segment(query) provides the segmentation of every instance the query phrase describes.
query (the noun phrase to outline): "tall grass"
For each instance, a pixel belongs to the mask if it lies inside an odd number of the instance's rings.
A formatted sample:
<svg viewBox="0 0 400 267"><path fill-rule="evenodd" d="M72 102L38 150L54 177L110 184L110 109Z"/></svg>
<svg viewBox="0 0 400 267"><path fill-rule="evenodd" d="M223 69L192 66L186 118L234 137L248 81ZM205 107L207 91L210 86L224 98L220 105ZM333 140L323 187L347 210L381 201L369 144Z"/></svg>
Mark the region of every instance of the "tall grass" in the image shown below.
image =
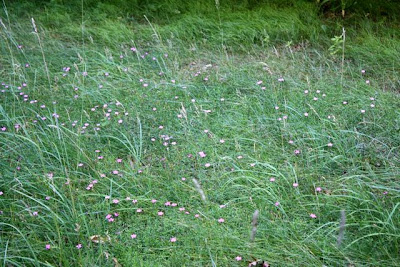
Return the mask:
<svg viewBox="0 0 400 267"><path fill-rule="evenodd" d="M133 1L123 8L110 2L86 1L70 15L64 12L72 2L54 1L50 3L3 3L1 31L0 84L0 260L4 266L86 266L90 265L121 266L247 266L249 262L265 262L279 266L343 266L396 266L399 259L399 189L397 183L399 172L399 85L396 20L374 23L368 19L331 21L320 17L314 4L288 1L240 2L230 5L222 0L217 11L214 1L192 4L169 1L159 4L147 1L137 9L129 9L140 3ZM337 56L330 53L331 38L342 33L343 26L346 30L346 43ZM37 32L32 28L31 17L35 19Z"/></svg>

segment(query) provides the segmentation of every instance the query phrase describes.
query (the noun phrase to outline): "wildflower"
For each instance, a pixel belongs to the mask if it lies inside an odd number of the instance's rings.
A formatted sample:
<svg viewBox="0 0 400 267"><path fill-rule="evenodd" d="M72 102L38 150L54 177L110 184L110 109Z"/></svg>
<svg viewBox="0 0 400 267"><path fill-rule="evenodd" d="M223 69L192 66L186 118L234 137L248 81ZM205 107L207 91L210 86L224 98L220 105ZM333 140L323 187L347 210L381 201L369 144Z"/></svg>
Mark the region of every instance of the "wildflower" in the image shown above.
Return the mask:
<svg viewBox="0 0 400 267"><path fill-rule="evenodd" d="M209 167L212 165L210 163L206 163L204 166L208 168Z"/></svg>
<svg viewBox="0 0 400 267"><path fill-rule="evenodd" d="M299 186L299 184L297 183L293 183L293 187L295 187L295 188Z"/></svg>
<svg viewBox="0 0 400 267"><path fill-rule="evenodd" d="M275 204L274 204L276 207L280 205L280 202L275 202Z"/></svg>
<svg viewBox="0 0 400 267"><path fill-rule="evenodd" d="M300 150L296 149L294 152L295 155L299 155L300 154Z"/></svg>
<svg viewBox="0 0 400 267"><path fill-rule="evenodd" d="M219 218L218 221L220 223L224 223L225 221L223 218Z"/></svg>
<svg viewBox="0 0 400 267"><path fill-rule="evenodd" d="M181 180L184 181L187 179L184 177L182 177Z"/></svg>
<svg viewBox="0 0 400 267"><path fill-rule="evenodd" d="M333 147L333 144L332 143L328 143L327 146L329 147Z"/></svg>
<svg viewBox="0 0 400 267"><path fill-rule="evenodd" d="M139 209L136 210L137 213L142 213L143 210L139 208Z"/></svg>
<svg viewBox="0 0 400 267"><path fill-rule="evenodd" d="M199 218L201 216L199 214L195 214L194 216L195 218Z"/></svg>
<svg viewBox="0 0 400 267"><path fill-rule="evenodd" d="M46 244L45 246L46 250L50 250L51 247L50 244Z"/></svg>
<svg viewBox="0 0 400 267"><path fill-rule="evenodd" d="M197 154L199 154L201 158L207 157L206 156L206 154L202 151L201 151Z"/></svg>
<svg viewBox="0 0 400 267"><path fill-rule="evenodd" d="M320 187L316 187L315 191L317 192L321 192L322 190L322 188Z"/></svg>
<svg viewBox="0 0 400 267"><path fill-rule="evenodd" d="M158 214L158 216L163 216L164 214L164 212L160 211L156 214Z"/></svg>
<svg viewBox="0 0 400 267"><path fill-rule="evenodd" d="M152 199L151 201L153 204L157 202L157 200L156 199Z"/></svg>
<svg viewBox="0 0 400 267"><path fill-rule="evenodd" d="M173 243L177 241L177 238L175 237L171 237L170 239L170 243L171 242Z"/></svg>
<svg viewBox="0 0 400 267"><path fill-rule="evenodd" d="M310 216L312 218L316 218L317 216L315 214L311 213Z"/></svg>
<svg viewBox="0 0 400 267"><path fill-rule="evenodd" d="M138 236L135 234L131 234L130 238L131 236L131 239L134 239Z"/></svg>
<svg viewBox="0 0 400 267"><path fill-rule="evenodd" d="M270 180L270 182L275 182L275 178L273 177L271 177Z"/></svg>
<svg viewBox="0 0 400 267"><path fill-rule="evenodd" d="M80 244L76 245L76 247L77 249L81 249L82 248L82 244L78 243Z"/></svg>
<svg viewBox="0 0 400 267"><path fill-rule="evenodd" d="M305 117L308 117L309 115L306 111L304 114Z"/></svg>
<svg viewBox="0 0 400 267"><path fill-rule="evenodd" d="M259 82L258 80L256 84L258 85L262 84L263 81L260 80Z"/></svg>

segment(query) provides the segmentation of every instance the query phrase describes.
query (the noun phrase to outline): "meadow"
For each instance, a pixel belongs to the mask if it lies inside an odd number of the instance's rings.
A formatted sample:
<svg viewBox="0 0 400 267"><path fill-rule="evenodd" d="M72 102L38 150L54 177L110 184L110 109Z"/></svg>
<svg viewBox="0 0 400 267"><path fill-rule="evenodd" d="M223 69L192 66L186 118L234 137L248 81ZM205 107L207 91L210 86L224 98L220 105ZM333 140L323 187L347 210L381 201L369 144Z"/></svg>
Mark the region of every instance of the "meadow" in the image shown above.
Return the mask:
<svg viewBox="0 0 400 267"><path fill-rule="evenodd" d="M348 12L343 19L338 10L322 12L313 1L143 1L24 1L2 1L0 28L0 263L4 266L399 266L400 254L400 25L397 13ZM391 10L398 11L400 6L392 2Z"/></svg>

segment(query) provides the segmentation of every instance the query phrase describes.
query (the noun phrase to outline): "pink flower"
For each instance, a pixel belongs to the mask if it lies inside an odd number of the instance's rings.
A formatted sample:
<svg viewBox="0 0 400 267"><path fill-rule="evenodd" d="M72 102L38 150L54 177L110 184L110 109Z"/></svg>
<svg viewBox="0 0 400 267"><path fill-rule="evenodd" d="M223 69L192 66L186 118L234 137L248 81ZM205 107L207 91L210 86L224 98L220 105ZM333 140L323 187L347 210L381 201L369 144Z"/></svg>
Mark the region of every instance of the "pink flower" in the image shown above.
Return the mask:
<svg viewBox="0 0 400 267"><path fill-rule="evenodd" d="M262 83L261 79L259 82L258 80L256 84L258 85L262 84Z"/></svg>
<svg viewBox="0 0 400 267"><path fill-rule="evenodd" d="M219 218L218 221L220 223L224 223L225 221L223 218Z"/></svg>
<svg viewBox="0 0 400 267"><path fill-rule="evenodd" d="M208 168L209 167L212 165L210 163L206 163L204 166Z"/></svg>
<svg viewBox="0 0 400 267"><path fill-rule="evenodd" d="M181 180L184 181L187 179L184 177L182 177Z"/></svg>
<svg viewBox="0 0 400 267"><path fill-rule="evenodd" d="M121 163L122 161L123 160L119 158L115 161L118 163Z"/></svg>
<svg viewBox="0 0 400 267"><path fill-rule="evenodd" d="M136 234L131 234L131 239L134 239L138 236Z"/></svg>
<svg viewBox="0 0 400 267"><path fill-rule="evenodd" d="M308 117L309 115L306 111L304 114L305 117Z"/></svg>
<svg viewBox="0 0 400 267"><path fill-rule="evenodd" d="M316 189L316 192L321 192L322 190L322 188L320 187L316 187L315 191Z"/></svg>
<svg viewBox="0 0 400 267"><path fill-rule="evenodd" d="M316 218L317 216L315 214L311 213L310 216L312 218Z"/></svg>
<svg viewBox="0 0 400 267"><path fill-rule="evenodd" d="M156 199L152 199L151 201L153 204L157 202L157 200Z"/></svg>
<svg viewBox="0 0 400 267"><path fill-rule="evenodd" d="M140 208L136 210L137 213L141 213L142 212L142 208L141 210Z"/></svg>
<svg viewBox="0 0 400 267"><path fill-rule="evenodd" d="M333 147L333 144L332 143L328 143L327 146L329 147Z"/></svg>
<svg viewBox="0 0 400 267"><path fill-rule="evenodd" d="M236 257L235 258L236 261L241 261L242 259L242 257L240 256L238 256Z"/></svg>
<svg viewBox="0 0 400 267"><path fill-rule="evenodd" d="M46 244L45 246L46 250L50 250L51 247L50 244Z"/></svg>
<svg viewBox="0 0 400 267"><path fill-rule="evenodd" d="M224 139L220 139L219 142L221 143L225 143L225 140Z"/></svg>
<svg viewBox="0 0 400 267"><path fill-rule="evenodd" d="M119 200L117 199L113 199L113 201L111 201L115 204L118 204L119 202Z"/></svg>
<svg viewBox="0 0 400 267"><path fill-rule="evenodd" d="M280 205L280 202L274 202L276 203L273 205L278 206Z"/></svg>
<svg viewBox="0 0 400 267"><path fill-rule="evenodd" d="M170 201L164 203L165 206L170 206L172 204L169 202Z"/></svg>
<svg viewBox="0 0 400 267"><path fill-rule="evenodd" d="M158 214L158 216L163 216L164 214L164 212L160 211L156 214Z"/></svg>
<svg viewBox="0 0 400 267"><path fill-rule="evenodd" d="M300 153L300 150L296 149L295 151L294 149L294 154L297 155L301 154Z"/></svg>
<svg viewBox="0 0 400 267"><path fill-rule="evenodd" d="M270 182L274 182L275 180L274 176L273 178L272 176L270 179Z"/></svg>
<svg viewBox="0 0 400 267"><path fill-rule="evenodd" d="M139 201L135 199L131 201L133 202L131 203L135 204Z"/></svg>
<svg viewBox="0 0 400 267"><path fill-rule="evenodd" d="M298 183L293 183L293 187L295 187L295 188L299 186Z"/></svg>
<svg viewBox="0 0 400 267"><path fill-rule="evenodd" d="M173 243L177 241L177 238L175 237L171 237L170 239L170 243L171 242Z"/></svg>
<svg viewBox="0 0 400 267"><path fill-rule="evenodd" d="M77 249L81 249L82 248L82 244L78 243L80 244L76 245L76 247Z"/></svg>
<svg viewBox="0 0 400 267"><path fill-rule="evenodd" d="M206 156L206 154L202 151L201 151L197 154L199 154L201 158L207 157Z"/></svg>
<svg viewBox="0 0 400 267"><path fill-rule="evenodd" d="M199 218L201 216L199 214L195 214L195 218Z"/></svg>

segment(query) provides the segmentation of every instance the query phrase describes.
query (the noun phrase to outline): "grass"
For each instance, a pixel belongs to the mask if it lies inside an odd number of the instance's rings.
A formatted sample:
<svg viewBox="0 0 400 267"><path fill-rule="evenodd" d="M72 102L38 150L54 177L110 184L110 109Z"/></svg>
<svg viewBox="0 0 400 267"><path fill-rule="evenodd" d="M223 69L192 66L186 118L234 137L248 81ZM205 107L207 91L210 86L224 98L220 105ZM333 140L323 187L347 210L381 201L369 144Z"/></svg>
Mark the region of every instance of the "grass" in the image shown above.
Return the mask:
<svg viewBox="0 0 400 267"><path fill-rule="evenodd" d="M47 4L27 2L3 4L1 29L0 88L0 259L4 266L244 266L255 260L265 261L274 266L397 266L400 248L399 163L400 126L398 21L394 18L373 20L367 18L323 19L311 3L268 1L253 6L221 4L217 8L214 1L191 8L174 0L158 6L148 2L139 9L123 9L111 3L85 2L85 6L77 5L72 13L64 13L67 3L55 1ZM331 56L332 38L341 34L342 27L346 27L345 60L341 58L342 50ZM250 240L254 210L260 210L254 242ZM31 17L36 20L37 34L32 26ZM342 234L344 238L338 246L338 236Z"/></svg>

